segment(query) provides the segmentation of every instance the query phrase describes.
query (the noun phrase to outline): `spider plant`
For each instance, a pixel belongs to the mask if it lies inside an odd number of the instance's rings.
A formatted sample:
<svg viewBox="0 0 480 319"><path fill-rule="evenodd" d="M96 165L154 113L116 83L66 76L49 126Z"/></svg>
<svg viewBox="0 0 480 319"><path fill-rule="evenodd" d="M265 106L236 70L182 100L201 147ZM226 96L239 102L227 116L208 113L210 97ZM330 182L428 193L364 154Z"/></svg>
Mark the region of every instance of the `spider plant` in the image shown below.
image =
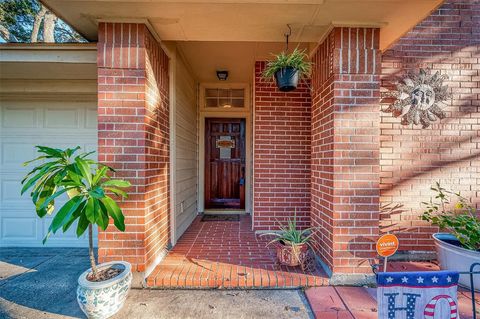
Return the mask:
<svg viewBox="0 0 480 319"><path fill-rule="evenodd" d="M125 199L127 195L122 189L130 186L129 182L122 180L114 180L107 174L114 170L87 157L94 152L80 154L73 156L80 147L68 148L64 150L42 146L37 146L37 151L43 155L24 163L24 167L34 162L40 162L38 166L28 173L22 181L23 187L21 191L22 196L27 190L31 189L30 195L34 204L37 215L41 218L54 213L54 216L43 241L44 244L51 234L57 232L60 228L65 233L77 220L76 233L79 238L88 228L89 254L93 279L99 279L93 249L93 225L97 225L104 231L109 224L109 218L113 219L115 227L121 231L125 231L124 216L116 201L106 193L109 192ZM55 212L55 200L60 196L66 193L69 199L66 203Z"/></svg>
<svg viewBox="0 0 480 319"><path fill-rule="evenodd" d="M315 227L311 227L306 229L297 229L296 212L294 218L288 220L287 225L279 225L279 232L272 232L261 234L264 235L269 235L274 237L266 246L276 243L282 245L277 247L277 257L281 260L282 253L279 253L279 247L289 247L289 253L293 256L294 260L300 264L302 263L302 248L306 245L310 246L310 241L314 233Z"/></svg>
<svg viewBox="0 0 480 319"><path fill-rule="evenodd" d="M308 62L308 55L306 54L306 50L300 50L297 46L293 52L289 54L285 52L275 55L273 60L267 62L267 65L262 74L263 78L272 78L276 72L285 68L290 67L296 69L298 72L300 77L306 77L310 75L312 67L312 62Z"/></svg>
<svg viewBox="0 0 480 319"><path fill-rule="evenodd" d="M312 238L315 227L311 227L306 229L297 229L297 225L296 216L292 219L289 219L286 226L280 224L278 232L272 232L261 234L265 235L275 236L267 245L269 245L277 242L283 245L292 245L292 246L304 244L308 244Z"/></svg>

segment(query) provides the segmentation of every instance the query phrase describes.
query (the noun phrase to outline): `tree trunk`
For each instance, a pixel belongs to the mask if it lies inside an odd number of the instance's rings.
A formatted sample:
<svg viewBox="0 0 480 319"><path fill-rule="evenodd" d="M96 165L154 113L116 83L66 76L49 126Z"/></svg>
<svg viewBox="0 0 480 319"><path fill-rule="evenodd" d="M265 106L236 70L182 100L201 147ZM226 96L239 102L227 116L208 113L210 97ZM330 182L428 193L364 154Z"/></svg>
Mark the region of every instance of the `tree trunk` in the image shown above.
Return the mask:
<svg viewBox="0 0 480 319"><path fill-rule="evenodd" d="M94 279L98 279L98 272L95 259L93 245L93 228L91 223L88 227L89 243L89 254L92 272Z"/></svg>
<svg viewBox="0 0 480 319"><path fill-rule="evenodd" d="M10 42L11 40L11 35L9 29L7 28L2 25L0 25L0 35L6 42Z"/></svg>
<svg viewBox="0 0 480 319"><path fill-rule="evenodd" d="M47 10L42 4L41 7L40 11L36 14L33 25L31 36L31 43L38 42L38 36L40 28L41 23L47 11Z"/></svg>
<svg viewBox="0 0 480 319"><path fill-rule="evenodd" d="M55 42L55 39L54 34L56 18L54 14L49 11L48 10L45 14L44 18L43 33L43 40L44 42L53 43Z"/></svg>

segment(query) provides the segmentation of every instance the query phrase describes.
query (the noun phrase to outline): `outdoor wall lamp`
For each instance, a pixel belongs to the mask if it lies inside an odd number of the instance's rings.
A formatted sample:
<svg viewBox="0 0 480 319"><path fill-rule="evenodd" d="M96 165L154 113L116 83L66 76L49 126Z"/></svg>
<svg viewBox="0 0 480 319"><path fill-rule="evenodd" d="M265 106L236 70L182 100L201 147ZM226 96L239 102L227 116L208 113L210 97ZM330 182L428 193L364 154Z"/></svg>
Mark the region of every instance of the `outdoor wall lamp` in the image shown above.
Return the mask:
<svg viewBox="0 0 480 319"><path fill-rule="evenodd" d="M224 70L220 71L217 70L216 72L218 80L222 81L226 81L228 77L228 71Z"/></svg>

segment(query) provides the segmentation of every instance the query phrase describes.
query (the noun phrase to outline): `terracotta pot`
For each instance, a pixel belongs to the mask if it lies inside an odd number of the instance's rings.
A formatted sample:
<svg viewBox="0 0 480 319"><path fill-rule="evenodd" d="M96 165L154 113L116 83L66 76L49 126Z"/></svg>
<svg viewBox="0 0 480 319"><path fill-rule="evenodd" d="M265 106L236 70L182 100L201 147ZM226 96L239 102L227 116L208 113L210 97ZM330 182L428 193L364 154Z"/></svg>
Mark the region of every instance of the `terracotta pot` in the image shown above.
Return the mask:
<svg viewBox="0 0 480 319"><path fill-rule="evenodd" d="M308 251L308 244L300 244L292 245L290 244L286 245L279 243L276 248L277 256L279 262L283 265L295 267L293 266L299 266L304 259Z"/></svg>

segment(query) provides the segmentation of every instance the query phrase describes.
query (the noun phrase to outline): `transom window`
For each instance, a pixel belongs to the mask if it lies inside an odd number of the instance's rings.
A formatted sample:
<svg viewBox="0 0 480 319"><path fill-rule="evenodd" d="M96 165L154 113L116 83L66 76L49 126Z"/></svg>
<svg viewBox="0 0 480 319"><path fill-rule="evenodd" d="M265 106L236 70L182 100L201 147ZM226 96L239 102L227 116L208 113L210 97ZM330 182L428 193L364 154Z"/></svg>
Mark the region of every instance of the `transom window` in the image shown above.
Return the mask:
<svg viewBox="0 0 480 319"><path fill-rule="evenodd" d="M204 104L206 108L245 108L245 88L205 88L204 99L205 99Z"/></svg>

